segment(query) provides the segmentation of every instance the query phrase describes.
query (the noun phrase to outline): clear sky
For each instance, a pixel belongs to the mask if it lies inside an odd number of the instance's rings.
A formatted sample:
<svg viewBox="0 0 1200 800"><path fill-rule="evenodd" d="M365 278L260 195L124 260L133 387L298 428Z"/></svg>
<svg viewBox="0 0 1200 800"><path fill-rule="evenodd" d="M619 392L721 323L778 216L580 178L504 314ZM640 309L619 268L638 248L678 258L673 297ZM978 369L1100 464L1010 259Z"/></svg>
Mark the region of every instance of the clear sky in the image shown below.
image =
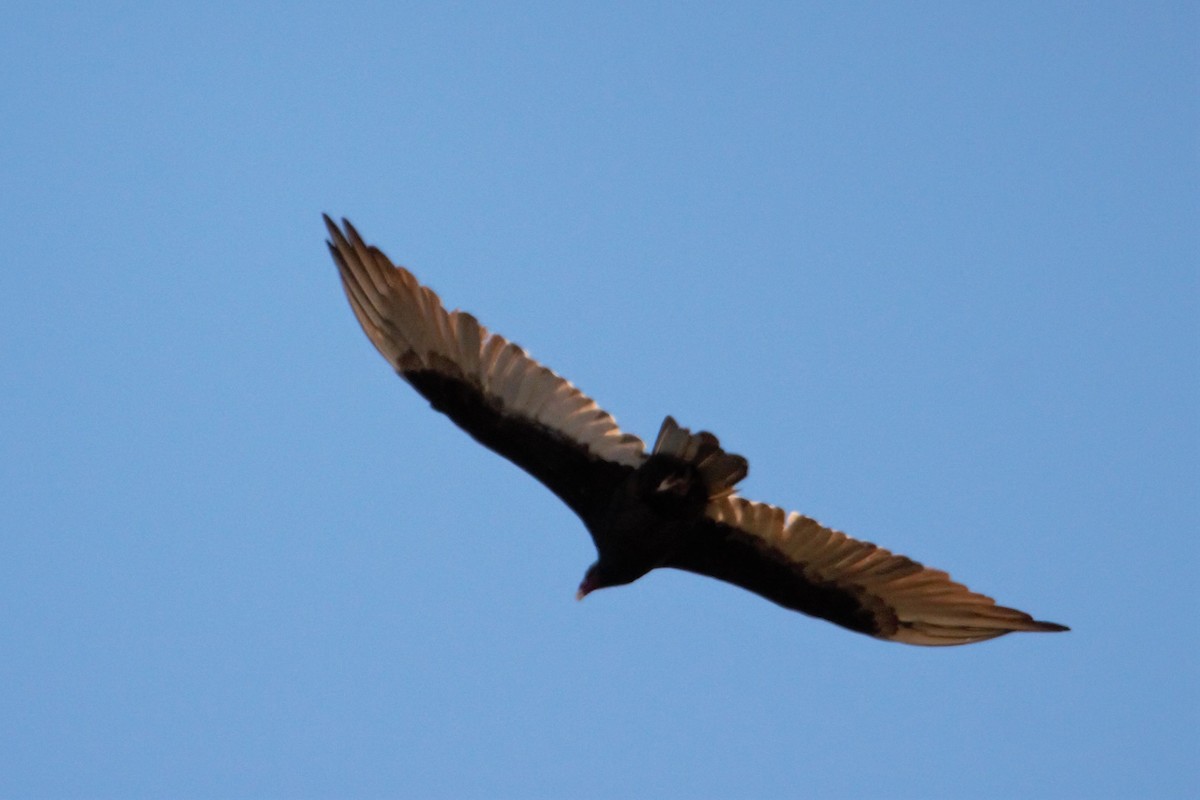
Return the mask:
<svg viewBox="0 0 1200 800"><path fill-rule="evenodd" d="M0 796L53 798L1184 797L1200 793L1196 575L1199 516L1200 12L1194 3L562 4L159 3L7 4L0 32L0 202L5 250L0 299ZM595 553L582 526L549 492L430 410L375 354L351 316L324 245L320 212L346 217L421 279L585 389L630 431L650 439L664 414L714 432L752 464L743 491L944 569L976 590L1075 630L940 650L881 643L789 612L721 583L669 572L574 603L573 592Z"/></svg>

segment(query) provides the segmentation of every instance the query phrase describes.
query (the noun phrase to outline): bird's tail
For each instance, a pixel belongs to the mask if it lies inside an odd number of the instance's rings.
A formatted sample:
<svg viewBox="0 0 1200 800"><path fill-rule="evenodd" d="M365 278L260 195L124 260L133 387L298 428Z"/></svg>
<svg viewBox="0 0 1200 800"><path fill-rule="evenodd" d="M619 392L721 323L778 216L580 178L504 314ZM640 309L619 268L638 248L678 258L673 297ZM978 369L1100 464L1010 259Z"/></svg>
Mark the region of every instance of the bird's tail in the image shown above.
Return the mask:
<svg viewBox="0 0 1200 800"><path fill-rule="evenodd" d="M734 485L748 475L748 462L743 456L728 453L721 449L718 438L705 430L694 434L688 429L680 427L672 417L668 416L664 419L652 453L668 455L694 465L705 485L709 498L714 499L734 494Z"/></svg>

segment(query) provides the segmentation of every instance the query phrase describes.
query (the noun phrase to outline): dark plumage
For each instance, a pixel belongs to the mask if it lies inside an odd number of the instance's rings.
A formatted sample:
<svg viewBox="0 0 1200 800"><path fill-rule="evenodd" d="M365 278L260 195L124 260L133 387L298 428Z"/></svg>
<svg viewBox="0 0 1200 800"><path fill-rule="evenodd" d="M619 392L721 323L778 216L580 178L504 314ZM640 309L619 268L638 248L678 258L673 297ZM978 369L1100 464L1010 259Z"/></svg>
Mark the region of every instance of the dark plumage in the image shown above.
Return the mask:
<svg viewBox="0 0 1200 800"><path fill-rule="evenodd" d="M612 417L566 380L529 358L524 350L482 327L469 313L445 310L436 295L377 249L366 245L347 220L343 231L326 216L330 247L353 311L375 347L424 398L481 443L517 464L547 486L581 518L595 542L599 557L580 583L579 598L597 589L631 583L655 568L670 567L713 577L743 587L778 604L878 638L921 645L965 644L1019 631L1063 631L1068 629L1003 606L950 580L948 575L825 527L807 517L738 497L733 488L748 472L746 459L723 451L716 437L706 431L694 434L667 417L649 454L640 438L621 432Z"/></svg>

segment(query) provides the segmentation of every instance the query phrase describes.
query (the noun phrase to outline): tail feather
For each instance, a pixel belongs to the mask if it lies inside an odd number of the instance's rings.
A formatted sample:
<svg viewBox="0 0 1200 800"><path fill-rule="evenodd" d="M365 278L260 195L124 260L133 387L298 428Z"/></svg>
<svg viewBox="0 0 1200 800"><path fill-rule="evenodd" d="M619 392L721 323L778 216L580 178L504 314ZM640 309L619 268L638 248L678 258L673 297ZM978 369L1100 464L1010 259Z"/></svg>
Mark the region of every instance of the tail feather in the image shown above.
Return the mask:
<svg viewBox="0 0 1200 800"><path fill-rule="evenodd" d="M688 429L680 427L672 417L667 416L664 420L653 449L654 454L670 455L695 466L705 486L710 500L734 494L734 486L748 474L748 462L743 456L728 453L721 449L718 438L705 430L694 434Z"/></svg>

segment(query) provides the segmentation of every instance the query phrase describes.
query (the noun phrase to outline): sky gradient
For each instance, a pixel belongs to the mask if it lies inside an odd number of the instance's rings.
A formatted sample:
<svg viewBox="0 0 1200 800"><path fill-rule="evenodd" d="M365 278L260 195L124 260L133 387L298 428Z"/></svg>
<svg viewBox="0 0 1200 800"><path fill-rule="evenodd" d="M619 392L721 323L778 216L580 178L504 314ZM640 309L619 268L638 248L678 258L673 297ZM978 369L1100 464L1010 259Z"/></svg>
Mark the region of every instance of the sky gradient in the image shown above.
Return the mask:
<svg viewBox="0 0 1200 800"><path fill-rule="evenodd" d="M0 199L7 256L0 292L0 797L469 797L1180 798L1200 793L1195 573L1200 512L1200 191L1200 14L1194 4L652 4L259 4L167 9L138 3L13 4L0 31ZM1074 630L940 650L881 643L787 611L720 583L665 570L630 586L571 600L594 551L583 527L545 488L456 429L392 374L355 324L323 242L322 212L344 217L443 296L580 386L631 432L651 440L664 414L714 433L752 465L742 491L947 571L973 589Z"/></svg>

